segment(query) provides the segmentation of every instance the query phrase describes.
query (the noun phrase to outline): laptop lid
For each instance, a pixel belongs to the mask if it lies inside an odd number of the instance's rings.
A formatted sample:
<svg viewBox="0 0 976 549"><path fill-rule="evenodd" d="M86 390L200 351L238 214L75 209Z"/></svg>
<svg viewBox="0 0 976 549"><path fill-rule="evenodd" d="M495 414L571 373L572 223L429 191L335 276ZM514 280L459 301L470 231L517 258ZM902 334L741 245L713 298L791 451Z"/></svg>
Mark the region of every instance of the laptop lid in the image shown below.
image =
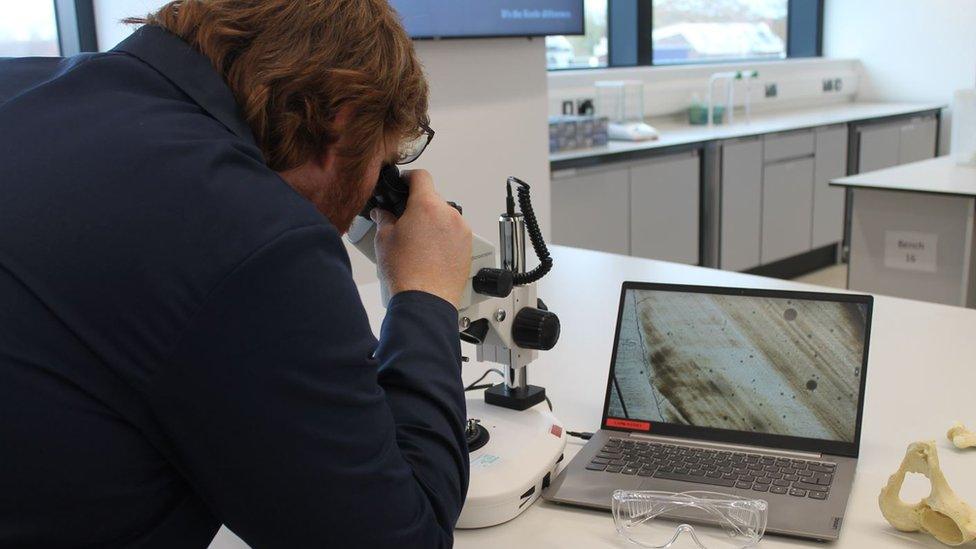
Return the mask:
<svg viewBox="0 0 976 549"><path fill-rule="evenodd" d="M602 427L609 430L646 433L858 457L873 300L869 295L822 293L627 282L622 287L603 414Z"/></svg>

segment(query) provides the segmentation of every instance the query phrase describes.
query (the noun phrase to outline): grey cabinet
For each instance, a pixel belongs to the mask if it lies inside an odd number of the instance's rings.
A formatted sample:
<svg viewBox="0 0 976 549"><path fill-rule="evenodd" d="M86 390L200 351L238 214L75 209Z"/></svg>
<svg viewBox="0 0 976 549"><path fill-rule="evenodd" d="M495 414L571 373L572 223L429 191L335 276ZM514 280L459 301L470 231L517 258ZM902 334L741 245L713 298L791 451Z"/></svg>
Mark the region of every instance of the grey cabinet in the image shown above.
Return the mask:
<svg viewBox="0 0 976 549"><path fill-rule="evenodd" d="M800 130L750 139L726 142L722 148L721 171L721 223L720 268L728 270L746 270L810 251L812 243L816 133L812 130Z"/></svg>
<svg viewBox="0 0 976 549"><path fill-rule="evenodd" d="M859 147L858 152L858 174L935 157L938 123L934 114L874 124L864 125L858 128Z"/></svg>
<svg viewBox="0 0 976 549"><path fill-rule="evenodd" d="M697 151L670 155L632 166L630 172L631 195L630 206L630 231L631 255L641 257L698 265L699 261L700 159Z"/></svg>
<svg viewBox="0 0 976 549"><path fill-rule="evenodd" d="M611 169L601 168L584 171L569 170L563 173L554 172L551 191L552 201L552 241L557 244L628 255L630 226L629 219L629 170L626 166Z"/></svg>
<svg viewBox="0 0 976 549"><path fill-rule="evenodd" d="M690 264L699 264L700 202L700 157L697 150L663 155L646 160L615 163L602 167L552 172L552 240L555 244Z"/></svg>
<svg viewBox="0 0 976 549"><path fill-rule="evenodd" d="M937 129L937 123L935 118L931 116L913 118L900 126L899 163L904 164L929 159L935 156L935 149Z"/></svg>
<svg viewBox="0 0 976 549"><path fill-rule="evenodd" d="M899 164L900 144L900 124L883 124L859 129L860 146L859 150L858 173L868 172L895 166Z"/></svg>
<svg viewBox="0 0 976 549"><path fill-rule="evenodd" d="M763 144L759 137L723 143L721 150L720 268L727 270L745 270L760 265L762 208Z"/></svg>
<svg viewBox="0 0 976 549"><path fill-rule="evenodd" d="M843 240L845 212L845 189L830 186L829 181L845 176L847 168L848 131L847 125L819 128L816 132L816 150L814 176L813 220L811 248L819 248Z"/></svg>
<svg viewBox="0 0 976 549"><path fill-rule="evenodd" d="M809 156L802 158L782 161L765 165L763 176L762 231L761 263L767 264L810 250L813 206L814 158Z"/></svg>

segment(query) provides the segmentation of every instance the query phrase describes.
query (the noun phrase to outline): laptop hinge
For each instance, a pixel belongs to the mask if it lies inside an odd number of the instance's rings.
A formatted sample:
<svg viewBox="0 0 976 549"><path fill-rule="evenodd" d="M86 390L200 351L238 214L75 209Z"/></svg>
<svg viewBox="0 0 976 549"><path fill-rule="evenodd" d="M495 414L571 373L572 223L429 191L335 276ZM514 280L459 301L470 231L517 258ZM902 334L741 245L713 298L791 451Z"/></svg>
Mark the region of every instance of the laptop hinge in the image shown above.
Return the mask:
<svg viewBox="0 0 976 549"><path fill-rule="evenodd" d="M808 459L823 459L823 453L813 452L795 451L752 445L740 445L727 443L704 441L695 439L670 437L653 435L638 433L630 433L630 437L645 440L651 440L676 444L734 451L753 452L759 452L765 454Z"/></svg>

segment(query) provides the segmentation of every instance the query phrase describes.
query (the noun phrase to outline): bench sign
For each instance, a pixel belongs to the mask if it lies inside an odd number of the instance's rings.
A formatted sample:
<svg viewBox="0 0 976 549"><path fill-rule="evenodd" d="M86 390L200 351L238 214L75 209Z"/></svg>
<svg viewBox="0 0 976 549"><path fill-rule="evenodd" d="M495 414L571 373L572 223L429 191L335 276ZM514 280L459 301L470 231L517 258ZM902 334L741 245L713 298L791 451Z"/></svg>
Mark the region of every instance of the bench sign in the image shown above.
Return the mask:
<svg viewBox="0 0 976 549"><path fill-rule="evenodd" d="M884 264L886 268L933 273L937 272L937 257L938 235L934 233L927 233L911 231L885 231L885 249Z"/></svg>

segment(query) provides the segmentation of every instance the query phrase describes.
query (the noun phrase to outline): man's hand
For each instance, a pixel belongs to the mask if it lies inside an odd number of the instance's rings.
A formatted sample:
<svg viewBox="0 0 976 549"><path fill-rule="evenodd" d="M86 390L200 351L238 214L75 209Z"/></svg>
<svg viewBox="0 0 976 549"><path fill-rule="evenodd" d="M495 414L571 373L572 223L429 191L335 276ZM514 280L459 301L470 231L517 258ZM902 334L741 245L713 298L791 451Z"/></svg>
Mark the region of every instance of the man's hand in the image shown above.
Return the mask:
<svg viewBox="0 0 976 549"><path fill-rule="evenodd" d="M375 245L378 270L391 295L410 290L424 291L439 297L458 307L470 273L472 245L471 229L459 213L437 194L430 174L426 170L406 171L403 176L410 186L410 192L405 213L398 219L386 210L374 209L370 216L377 225Z"/></svg>

